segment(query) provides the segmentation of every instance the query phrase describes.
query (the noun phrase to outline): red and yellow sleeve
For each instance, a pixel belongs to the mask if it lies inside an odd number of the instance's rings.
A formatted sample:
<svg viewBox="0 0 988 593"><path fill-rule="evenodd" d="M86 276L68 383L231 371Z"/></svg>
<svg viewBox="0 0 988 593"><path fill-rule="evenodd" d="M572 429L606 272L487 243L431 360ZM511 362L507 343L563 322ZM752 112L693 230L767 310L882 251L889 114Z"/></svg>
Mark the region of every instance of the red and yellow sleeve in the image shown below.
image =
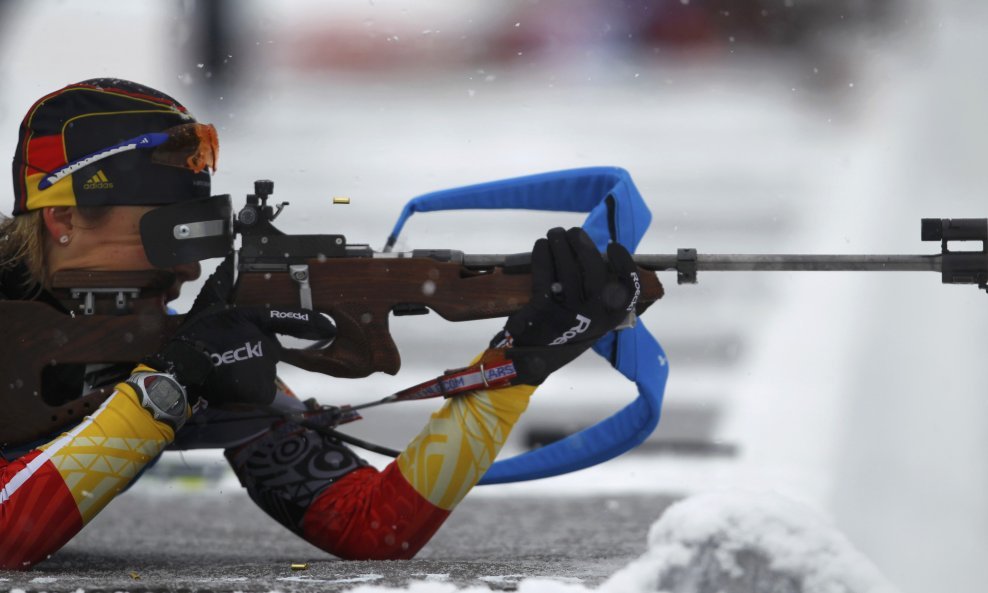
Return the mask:
<svg viewBox="0 0 988 593"><path fill-rule="evenodd" d="M307 540L337 556L356 559L401 559L413 557L430 539L457 505L490 467L528 403L535 388L530 386L516 386L494 390L479 390L449 399L398 457L380 473L370 467L354 471L322 492L307 510L302 532Z"/></svg>
<svg viewBox="0 0 988 593"><path fill-rule="evenodd" d="M527 407L529 399L535 388L530 386L515 386L496 390L474 392L465 397L452 398L437 412L433 414L425 428L405 449L395 462L404 478L418 494L440 509L452 510L477 483L494 461L507 439L514 425Z"/></svg>
<svg viewBox="0 0 988 593"><path fill-rule="evenodd" d="M65 544L119 493L126 488L138 473L175 438L170 425L156 421L140 404L137 396L129 385L121 384L96 412L86 417L70 431L13 462L0 462L0 569L25 569L42 560Z"/></svg>

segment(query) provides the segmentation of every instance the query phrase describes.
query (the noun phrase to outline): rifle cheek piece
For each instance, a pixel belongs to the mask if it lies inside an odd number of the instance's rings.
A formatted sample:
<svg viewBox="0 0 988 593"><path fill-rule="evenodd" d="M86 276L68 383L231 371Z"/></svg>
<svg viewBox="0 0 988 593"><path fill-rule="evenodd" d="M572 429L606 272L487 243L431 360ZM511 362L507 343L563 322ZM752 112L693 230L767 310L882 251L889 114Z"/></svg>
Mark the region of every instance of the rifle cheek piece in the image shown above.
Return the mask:
<svg viewBox="0 0 988 593"><path fill-rule="evenodd" d="M186 201L159 207L143 215L140 221L140 232L144 248L150 263L159 268L168 268L178 265L227 255L233 248L233 230L231 201L229 195L221 195L208 198Z"/></svg>

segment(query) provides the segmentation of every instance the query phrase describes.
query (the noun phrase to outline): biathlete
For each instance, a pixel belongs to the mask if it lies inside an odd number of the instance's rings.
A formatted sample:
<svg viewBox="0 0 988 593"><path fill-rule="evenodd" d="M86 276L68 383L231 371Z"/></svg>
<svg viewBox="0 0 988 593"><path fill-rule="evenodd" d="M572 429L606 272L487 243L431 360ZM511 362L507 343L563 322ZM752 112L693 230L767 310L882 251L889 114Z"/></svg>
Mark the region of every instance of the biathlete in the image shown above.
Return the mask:
<svg viewBox="0 0 988 593"><path fill-rule="evenodd" d="M321 549L346 559L402 559L414 557L488 469L541 381L621 323L633 298L633 263L625 248L611 244L606 261L580 229L554 229L534 245L532 302L510 317L488 348L505 349L527 373L525 383L497 389L478 389L447 400L394 461L378 472L338 439L290 420L242 422L235 431L207 421L250 405L305 409L274 376L281 349L275 333L323 341L336 335L332 321L303 310L227 306L235 287L235 271L230 257L209 277L182 325L161 349L134 367L59 365L44 397L66 402L96 388L110 386L113 393L96 411L44 441L0 449L0 569L27 569L58 551L170 445L224 447L226 457L252 499L273 518ZM0 299L40 301L68 315L68 308L51 292L52 275L65 270L114 271L151 270L140 228L141 216L157 208L210 198L210 177L219 154L215 128L196 121L180 103L162 92L122 79L96 79L70 85L45 96L30 107L21 125L13 165L13 214L0 225ZM171 266L174 278L161 303L177 298L182 284L200 277L198 260ZM119 148L126 139L155 138L156 149Z"/></svg>

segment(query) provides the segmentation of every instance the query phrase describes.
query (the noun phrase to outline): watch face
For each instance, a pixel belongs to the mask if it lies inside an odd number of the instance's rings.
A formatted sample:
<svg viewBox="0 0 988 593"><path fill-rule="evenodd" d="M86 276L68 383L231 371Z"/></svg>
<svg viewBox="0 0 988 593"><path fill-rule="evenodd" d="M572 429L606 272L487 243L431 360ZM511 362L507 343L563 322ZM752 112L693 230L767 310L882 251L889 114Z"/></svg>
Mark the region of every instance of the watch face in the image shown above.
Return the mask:
<svg viewBox="0 0 988 593"><path fill-rule="evenodd" d="M174 416L178 416L184 414L185 401L180 388L170 380L159 376L153 376L146 379L144 385L148 396L155 405L164 413Z"/></svg>

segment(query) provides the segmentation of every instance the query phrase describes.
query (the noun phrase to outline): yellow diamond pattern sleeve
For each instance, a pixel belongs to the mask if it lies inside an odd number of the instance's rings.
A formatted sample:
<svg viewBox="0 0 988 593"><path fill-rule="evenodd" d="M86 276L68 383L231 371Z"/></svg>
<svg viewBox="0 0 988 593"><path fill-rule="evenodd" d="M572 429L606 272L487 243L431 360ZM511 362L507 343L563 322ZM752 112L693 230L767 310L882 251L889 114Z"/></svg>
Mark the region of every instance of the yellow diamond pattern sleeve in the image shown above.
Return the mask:
<svg viewBox="0 0 988 593"><path fill-rule="evenodd" d="M433 414L422 432L411 442L397 459L399 470L416 492L441 509L452 510L481 478L494 461L514 425L525 410L536 387L521 385L494 390L480 390L448 399L440 410Z"/></svg>
<svg viewBox="0 0 988 593"><path fill-rule="evenodd" d="M128 485L132 479L174 439L174 431L168 424L156 421L141 405L135 392L129 385L119 384L114 394L94 413L69 432L41 447L44 456L55 466L75 500L84 523L88 522Z"/></svg>

